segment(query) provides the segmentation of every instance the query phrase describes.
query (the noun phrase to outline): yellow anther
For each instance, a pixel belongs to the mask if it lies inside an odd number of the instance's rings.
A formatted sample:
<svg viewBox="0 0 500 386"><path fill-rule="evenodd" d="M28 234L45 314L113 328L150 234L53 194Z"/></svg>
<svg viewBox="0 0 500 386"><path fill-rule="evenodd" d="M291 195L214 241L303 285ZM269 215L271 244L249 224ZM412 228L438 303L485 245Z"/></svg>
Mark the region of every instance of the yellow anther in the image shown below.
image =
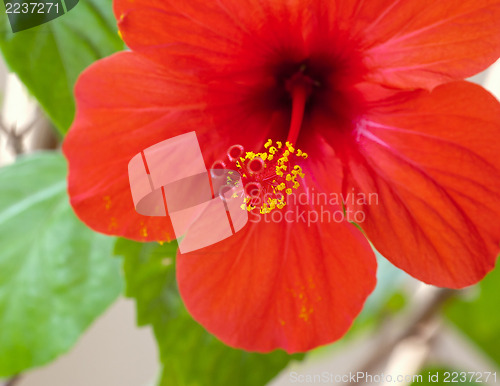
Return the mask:
<svg viewBox="0 0 500 386"><path fill-rule="evenodd" d="M256 207L249 204L250 205L243 204L240 206L242 210L246 210L250 212L251 211L255 209ZM248 202L246 199L245 202Z"/></svg>
<svg viewBox="0 0 500 386"><path fill-rule="evenodd" d="M265 198L266 202L257 206L250 205L253 199L245 197L241 208L250 211L255 210L259 210L261 214L266 214L271 212L277 208L281 209L287 205L285 198L289 195L293 194L293 190L299 188L302 184L298 181L298 177L304 178L305 176L300 165L295 165L296 161L293 157L300 157L305 159L309 156L300 149L296 148L289 142L275 141L273 147L273 141L269 138L264 145L265 151L255 153L251 151L245 152L244 155L238 158L233 165L243 170L233 173L239 173L244 178L237 182L228 176L227 183L236 186L239 182L240 186L248 178L255 178L268 186L262 191L266 191L272 194L271 198ZM254 175L247 175L244 173L250 162L254 162L255 158L260 158L264 168L275 169L275 176L270 179L265 178L262 182ZM232 198L237 198L240 194L232 193Z"/></svg>
<svg viewBox="0 0 500 386"><path fill-rule="evenodd" d="M288 150L290 153L294 153L295 151L294 146L293 148L292 144L287 142L287 146Z"/></svg>
<svg viewBox="0 0 500 386"><path fill-rule="evenodd" d="M301 167L299 165L295 165L294 168L295 169L291 172L294 176L298 176L297 175L301 177L302 179L305 175L302 171Z"/></svg>
<svg viewBox="0 0 500 386"><path fill-rule="evenodd" d="M260 210L260 213L263 214L269 213L271 211L268 207L267 209L267 205L265 203Z"/></svg>

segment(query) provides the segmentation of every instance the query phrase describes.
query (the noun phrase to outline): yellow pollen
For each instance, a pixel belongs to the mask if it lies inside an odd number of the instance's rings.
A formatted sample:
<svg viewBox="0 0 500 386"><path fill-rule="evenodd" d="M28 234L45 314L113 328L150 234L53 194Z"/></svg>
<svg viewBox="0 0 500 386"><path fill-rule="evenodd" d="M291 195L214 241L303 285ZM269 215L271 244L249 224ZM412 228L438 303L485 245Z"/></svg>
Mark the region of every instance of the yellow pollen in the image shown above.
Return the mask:
<svg viewBox="0 0 500 386"><path fill-rule="evenodd" d="M261 214L266 214L276 209L281 209L287 205L285 197L292 194L294 189L298 189L302 183L298 179L306 177L300 166L294 164L299 158L307 158L307 154L300 149L293 148L293 143L276 141L274 144L270 138L264 144L265 152L257 152L247 151L234 162L243 178L243 183L246 184L245 179L249 178L253 181L257 182L262 185L262 197L265 197L265 202L256 206L254 198L247 197L241 206L242 210L252 211L258 209ZM249 173L247 169L248 162L260 157L263 162L262 168L267 170L267 172ZM266 197L265 194L272 194L271 198ZM233 181L228 178L228 183Z"/></svg>
<svg viewBox="0 0 500 386"><path fill-rule="evenodd" d="M148 232L147 228L144 223L145 222L141 222L140 227L141 225L141 235L144 237L148 237Z"/></svg>
<svg viewBox="0 0 500 386"><path fill-rule="evenodd" d="M313 308L311 308L307 309L306 306L302 306L300 314L299 313L299 318L300 318L307 322L309 320L309 316L313 313Z"/></svg>
<svg viewBox="0 0 500 386"><path fill-rule="evenodd" d="M112 217L110 220L110 222L108 226L108 230L111 231L112 231L118 228L118 224L116 218Z"/></svg>
<svg viewBox="0 0 500 386"><path fill-rule="evenodd" d="M108 210L111 208L111 198L110 196L106 196L102 198L104 199L103 200L105 204L105 209Z"/></svg>

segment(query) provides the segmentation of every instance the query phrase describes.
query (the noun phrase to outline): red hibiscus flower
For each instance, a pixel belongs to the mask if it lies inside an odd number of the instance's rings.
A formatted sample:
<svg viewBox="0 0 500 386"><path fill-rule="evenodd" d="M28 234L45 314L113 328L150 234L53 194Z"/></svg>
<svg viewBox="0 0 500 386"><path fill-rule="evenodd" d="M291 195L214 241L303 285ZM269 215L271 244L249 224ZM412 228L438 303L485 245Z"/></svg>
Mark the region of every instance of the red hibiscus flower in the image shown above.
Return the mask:
<svg viewBox="0 0 500 386"><path fill-rule="evenodd" d="M290 142L310 156L293 158L304 174L297 192L307 195L307 201L298 200L252 221L233 237L202 250L178 256L177 273L180 292L191 315L207 329L229 345L264 352L280 347L289 352L304 351L336 340L345 333L375 285L376 260L368 241L395 265L424 282L457 289L477 282L493 267L500 248L500 159L497 139L500 134L500 104L485 89L462 80L486 68L500 56L500 0L220 0L216 1L116 0L115 11L122 37L132 51L120 53L95 63L81 75L76 88L77 116L63 146L70 165L69 192L74 210L84 222L97 231L143 241L172 239L173 233L169 218L142 217L135 212L128 183L127 164L134 155L158 142L195 129L208 167L226 159L227 148L240 144L246 151L261 152L268 140ZM365 235L348 221L310 221L310 213L360 213L358 221ZM356 197L377 194L377 203L346 199L350 193ZM269 216L286 210L293 214L276 222ZM313 198L313 192L328 194L328 200ZM332 194L342 198L341 202L331 202Z"/></svg>

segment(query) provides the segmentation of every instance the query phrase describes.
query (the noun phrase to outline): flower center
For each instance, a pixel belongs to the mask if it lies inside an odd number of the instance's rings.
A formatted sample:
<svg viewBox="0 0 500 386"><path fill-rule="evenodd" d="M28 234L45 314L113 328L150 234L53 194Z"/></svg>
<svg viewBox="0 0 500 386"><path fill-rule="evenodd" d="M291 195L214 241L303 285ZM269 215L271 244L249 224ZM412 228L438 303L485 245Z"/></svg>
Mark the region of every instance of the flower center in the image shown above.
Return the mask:
<svg viewBox="0 0 500 386"><path fill-rule="evenodd" d="M218 169L230 169L237 170L241 176L244 187L245 201L241 208L250 211L259 210L261 214L268 213L277 208L282 209L287 203L287 196L291 195L300 185L299 179L304 177L301 167L297 164L298 160L307 158L309 156L299 149L295 149L289 141L284 144L277 140L275 144L270 138L264 146L265 151L260 153L248 152L240 145L231 146L227 151L225 159L215 161L211 168L215 174Z"/></svg>

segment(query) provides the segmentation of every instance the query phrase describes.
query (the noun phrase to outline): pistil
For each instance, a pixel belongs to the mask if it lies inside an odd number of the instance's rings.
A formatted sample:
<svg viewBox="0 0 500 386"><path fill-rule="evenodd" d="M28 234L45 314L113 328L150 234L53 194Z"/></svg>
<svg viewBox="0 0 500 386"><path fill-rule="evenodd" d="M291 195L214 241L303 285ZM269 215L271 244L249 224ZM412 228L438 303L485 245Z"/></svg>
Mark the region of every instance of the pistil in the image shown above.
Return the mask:
<svg viewBox="0 0 500 386"><path fill-rule="evenodd" d="M296 143L303 123L304 115L307 101L312 92L314 81L302 72L306 69L302 66L301 70L288 79L285 85L286 89L290 94L292 99L292 109L290 125L288 133L287 142L292 143Z"/></svg>

